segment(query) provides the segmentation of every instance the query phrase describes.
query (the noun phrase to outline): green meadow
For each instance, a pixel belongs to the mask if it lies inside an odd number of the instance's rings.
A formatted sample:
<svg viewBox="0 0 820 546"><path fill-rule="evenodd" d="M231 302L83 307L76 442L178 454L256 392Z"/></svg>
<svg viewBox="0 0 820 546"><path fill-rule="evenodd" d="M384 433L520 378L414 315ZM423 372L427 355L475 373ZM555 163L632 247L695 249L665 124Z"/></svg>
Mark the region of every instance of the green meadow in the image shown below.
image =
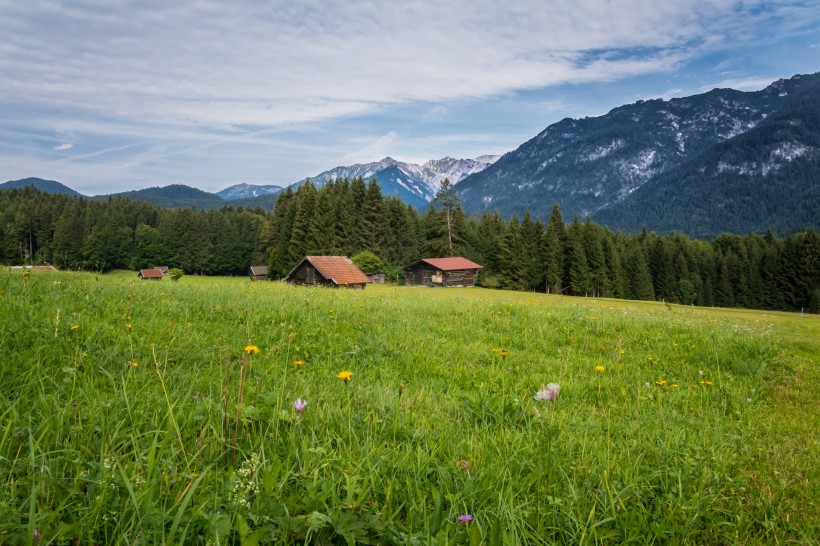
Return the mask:
<svg viewBox="0 0 820 546"><path fill-rule="evenodd" d="M373 286L361 291L292 287L276 282L251 283L246 279L183 277L180 281L140 282L133 273L106 274L0 271L0 543L5 544L699 544L816 544L820 539L820 403L820 318L814 315L704 308L502 291ZM551 382L560 387L554 402L536 394Z"/></svg>

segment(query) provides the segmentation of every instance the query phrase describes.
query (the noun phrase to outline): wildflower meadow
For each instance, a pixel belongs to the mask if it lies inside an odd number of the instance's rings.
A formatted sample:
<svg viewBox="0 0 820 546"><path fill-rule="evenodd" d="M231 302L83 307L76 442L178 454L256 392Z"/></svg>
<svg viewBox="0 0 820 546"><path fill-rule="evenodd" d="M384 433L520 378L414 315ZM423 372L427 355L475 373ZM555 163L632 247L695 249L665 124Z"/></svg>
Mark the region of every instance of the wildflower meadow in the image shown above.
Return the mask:
<svg viewBox="0 0 820 546"><path fill-rule="evenodd" d="M501 291L372 286L363 291L310 288L232 278L184 277L178 281L142 282L133 275L4 271L0 280L0 544L402 544L813 544L820 540L820 447L818 443L820 319L812 315L715 309Z"/></svg>

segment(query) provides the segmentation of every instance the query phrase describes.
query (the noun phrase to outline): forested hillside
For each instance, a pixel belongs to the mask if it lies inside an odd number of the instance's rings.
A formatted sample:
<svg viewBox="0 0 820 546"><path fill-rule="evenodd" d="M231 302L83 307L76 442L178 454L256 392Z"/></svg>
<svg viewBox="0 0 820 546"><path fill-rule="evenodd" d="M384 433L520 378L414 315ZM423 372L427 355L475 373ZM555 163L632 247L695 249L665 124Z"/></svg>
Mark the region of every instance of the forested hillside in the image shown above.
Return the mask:
<svg viewBox="0 0 820 546"><path fill-rule="evenodd" d="M354 254L363 250L373 251L387 263L389 279L402 281L401 268L423 257L462 255L483 265L478 281L480 286L579 295L667 301L696 305L820 311L820 235L812 229L779 238L772 234L742 236L723 234L711 242L695 241L678 232L662 236L644 231L636 235L623 235L588 221L565 223L559 208L554 206L547 225L526 215L505 221L498 213L465 216L455 196L441 192L424 215L396 198L383 196L377 182L359 179L330 182L318 189L308 182L295 191L285 189L272 212L231 207L215 210L167 209L118 197L100 201L43 193L29 187L0 193L0 264L54 263L57 267L103 271L114 268L139 268L157 265L179 267L189 274L245 275L250 265L269 263L273 278L284 276L305 254Z"/></svg>
<svg viewBox="0 0 820 546"><path fill-rule="evenodd" d="M820 204L816 167L820 156L820 74L809 74L776 81L761 91L747 92L721 88L690 97L641 101L619 107L600 117L564 120L552 125L481 172L468 176L456 186L466 212L499 211L505 218L528 211L535 216L546 220L551 204L557 202L568 215L589 216L616 229L636 234L644 224L657 232L684 231L694 236L713 237L724 231L743 233L771 229L781 234L807 227L818 228L817 208Z"/></svg>

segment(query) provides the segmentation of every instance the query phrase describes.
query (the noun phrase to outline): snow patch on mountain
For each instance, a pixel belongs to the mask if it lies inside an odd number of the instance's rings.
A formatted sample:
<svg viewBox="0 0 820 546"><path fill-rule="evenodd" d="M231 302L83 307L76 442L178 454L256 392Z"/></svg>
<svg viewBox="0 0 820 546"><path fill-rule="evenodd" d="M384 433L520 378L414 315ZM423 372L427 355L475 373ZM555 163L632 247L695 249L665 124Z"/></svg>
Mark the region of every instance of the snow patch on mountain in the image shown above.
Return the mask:
<svg viewBox="0 0 820 546"><path fill-rule="evenodd" d="M631 180L639 178L645 179L650 177L657 173L657 169L653 169L652 166L655 161L657 154L656 150L652 149L646 149L641 152L630 160L621 160L616 163L619 170L625 177Z"/></svg>
<svg viewBox="0 0 820 546"><path fill-rule="evenodd" d="M766 176L773 172L777 171L787 163L812 152L814 148L797 143L789 142L783 142L774 147L769 153L766 161L746 161L739 163L732 163L724 161L718 161L716 168L716 174L720 174L726 172L733 172L738 174L751 176L756 175Z"/></svg>
<svg viewBox="0 0 820 546"><path fill-rule="evenodd" d="M601 146L598 147L581 160L592 161L604 158L613 152L624 147L626 143L623 139L619 138L614 140L607 145Z"/></svg>

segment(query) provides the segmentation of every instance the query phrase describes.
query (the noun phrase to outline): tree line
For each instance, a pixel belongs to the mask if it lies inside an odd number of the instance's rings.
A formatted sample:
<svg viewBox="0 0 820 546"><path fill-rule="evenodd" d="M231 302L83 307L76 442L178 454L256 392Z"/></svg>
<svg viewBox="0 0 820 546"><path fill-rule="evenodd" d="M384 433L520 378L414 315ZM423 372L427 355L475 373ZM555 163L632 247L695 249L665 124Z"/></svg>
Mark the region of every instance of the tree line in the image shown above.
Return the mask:
<svg viewBox="0 0 820 546"><path fill-rule="evenodd" d="M744 235L723 234L708 242L692 239L681 233L661 235L645 230L630 236L575 217L567 224L556 204L546 224L528 214L506 220L497 212L477 216L464 214L451 185L446 182L426 211L421 212L393 196L384 196L377 182L356 178L331 181L319 187L308 181L295 189L284 189L272 211L227 206L217 210L169 209L120 197L97 200L43 193L31 187L0 192L0 264L51 263L61 268L105 271L117 268L139 269L159 265L182 268L188 274L217 275L245 275L251 265L267 264L272 278L284 277L305 255L351 255L370 250L385 262L388 279L403 282L403 267L425 257L463 256L483 265L477 284L486 287L584 296L655 300L694 305L820 311L820 235L813 229L778 237L772 233Z"/></svg>

